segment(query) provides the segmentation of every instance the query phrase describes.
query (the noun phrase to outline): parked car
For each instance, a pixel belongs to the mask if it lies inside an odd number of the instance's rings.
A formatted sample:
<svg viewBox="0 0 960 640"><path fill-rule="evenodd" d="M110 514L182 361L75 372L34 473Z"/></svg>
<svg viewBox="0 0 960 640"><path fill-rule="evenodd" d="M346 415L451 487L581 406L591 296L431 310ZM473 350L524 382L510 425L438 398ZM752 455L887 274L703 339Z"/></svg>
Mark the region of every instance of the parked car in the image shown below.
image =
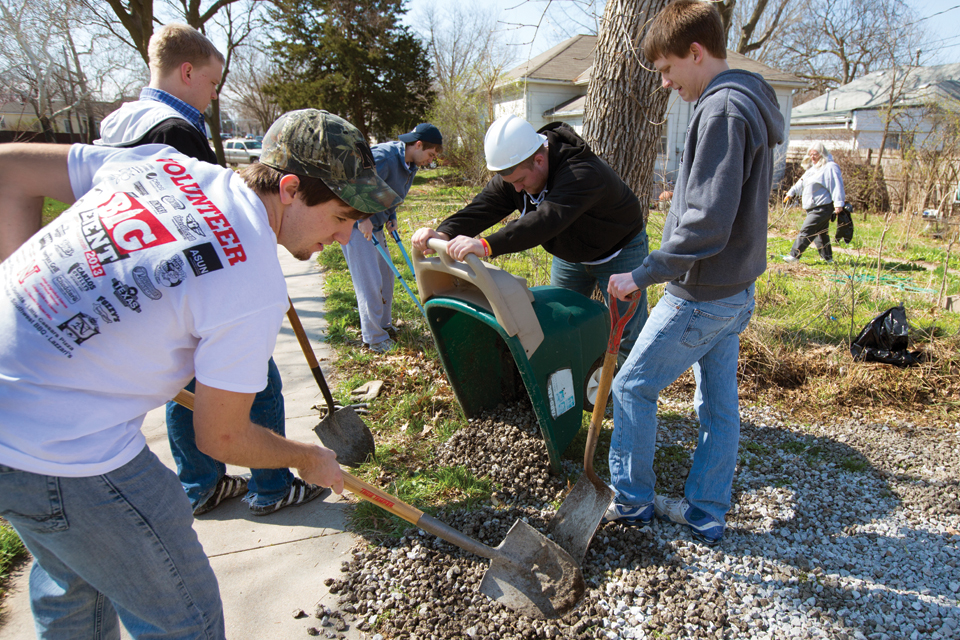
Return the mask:
<svg viewBox="0 0 960 640"><path fill-rule="evenodd" d="M248 164L258 162L262 151L262 145L260 141L249 139L230 139L224 143L224 153L226 164L231 165Z"/></svg>

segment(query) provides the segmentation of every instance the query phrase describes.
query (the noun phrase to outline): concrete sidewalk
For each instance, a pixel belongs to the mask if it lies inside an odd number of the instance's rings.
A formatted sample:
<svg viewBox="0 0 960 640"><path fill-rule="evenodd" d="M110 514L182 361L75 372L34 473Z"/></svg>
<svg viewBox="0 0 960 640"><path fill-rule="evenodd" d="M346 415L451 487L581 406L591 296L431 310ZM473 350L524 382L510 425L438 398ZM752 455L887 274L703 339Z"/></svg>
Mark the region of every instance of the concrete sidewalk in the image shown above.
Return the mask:
<svg viewBox="0 0 960 640"><path fill-rule="evenodd" d="M321 499L265 517L253 517L240 499L231 500L195 520L195 528L217 575L224 606L227 637L234 639L283 640L309 637L305 631L311 626L327 632L312 615L318 603L333 607L337 599L323 583L326 578L339 578L341 562L347 560L357 537L344 531L349 504L332 493ZM282 375L288 439L317 443L313 428L319 421L319 412L311 407L324 401L289 323L285 321L273 356ZM278 255L283 267L290 296L325 374L334 351L322 341L325 329L322 281L315 261L298 262L285 249L278 247ZM36 639L28 598L29 565L13 578L6 598L0 636L7 640ZM148 413L143 428L150 449L170 468L175 469L167 440L163 407ZM344 632L347 638L359 640L366 635L351 628ZM293 610L303 609L309 617L294 620ZM229 473L249 473L246 469L230 467Z"/></svg>

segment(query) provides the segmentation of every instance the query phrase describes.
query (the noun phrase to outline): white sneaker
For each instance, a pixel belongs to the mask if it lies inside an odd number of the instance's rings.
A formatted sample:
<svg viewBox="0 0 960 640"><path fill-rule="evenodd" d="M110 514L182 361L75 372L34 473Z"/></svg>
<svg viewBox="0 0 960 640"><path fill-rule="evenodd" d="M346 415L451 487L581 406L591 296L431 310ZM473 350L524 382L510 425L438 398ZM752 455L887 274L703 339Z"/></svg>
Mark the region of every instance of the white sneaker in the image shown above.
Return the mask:
<svg viewBox="0 0 960 640"><path fill-rule="evenodd" d="M717 545L722 540L725 526L701 510L690 505L685 498L681 499L674 499L656 496L654 506L657 517L663 520L685 525L689 528L694 538L710 546Z"/></svg>
<svg viewBox="0 0 960 640"><path fill-rule="evenodd" d="M788 254L789 255L786 255L782 256L783 261L789 263L794 263L799 261L799 258Z"/></svg>
<svg viewBox="0 0 960 640"><path fill-rule="evenodd" d="M364 346L369 350L376 353L383 354L390 352L395 347L396 343L388 337L386 340L370 345L365 344Z"/></svg>

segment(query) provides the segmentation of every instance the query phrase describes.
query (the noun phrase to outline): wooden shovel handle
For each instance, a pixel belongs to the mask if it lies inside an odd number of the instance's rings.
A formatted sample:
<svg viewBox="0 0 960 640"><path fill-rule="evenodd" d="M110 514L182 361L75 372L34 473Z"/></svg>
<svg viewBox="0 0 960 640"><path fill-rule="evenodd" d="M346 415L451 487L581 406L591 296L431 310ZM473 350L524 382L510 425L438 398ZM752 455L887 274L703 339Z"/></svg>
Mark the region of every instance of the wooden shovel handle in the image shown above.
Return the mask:
<svg viewBox="0 0 960 640"><path fill-rule="evenodd" d="M345 487L359 497L370 502L415 525L419 525L423 512L408 504L401 501L382 490L354 476L346 471L342 470Z"/></svg>
<svg viewBox="0 0 960 640"><path fill-rule="evenodd" d="M291 299L288 296L289 307L287 313L287 317L292 327L296 337L307 360L316 381L321 390L328 408L328 415L333 416L335 412L335 403L332 397L332 394L323 376L320 366Z"/></svg>
<svg viewBox="0 0 960 640"><path fill-rule="evenodd" d="M617 361L622 334L627 323L636 311L642 292L635 292L628 297L630 304L626 312L620 317L617 301L612 295L609 300L609 305L611 317L611 333L608 340L608 347L605 355L591 419L584 455L584 470L588 477L596 484L601 482L594 470L593 465L596 447Z"/></svg>
<svg viewBox="0 0 960 640"><path fill-rule="evenodd" d="M367 500L415 525L420 523L423 512L401 501L380 489L352 475L341 467L345 487L360 498ZM183 388L172 400L193 411L195 395L191 392Z"/></svg>
<svg viewBox="0 0 960 640"><path fill-rule="evenodd" d="M173 401L190 410L193 411L195 394L185 389L181 389L173 399Z"/></svg>
<svg viewBox="0 0 960 640"><path fill-rule="evenodd" d="M588 433L584 456L584 471L595 484L600 481L594 470L594 460L596 448L610 390L617 358L617 353L606 352L605 355Z"/></svg>

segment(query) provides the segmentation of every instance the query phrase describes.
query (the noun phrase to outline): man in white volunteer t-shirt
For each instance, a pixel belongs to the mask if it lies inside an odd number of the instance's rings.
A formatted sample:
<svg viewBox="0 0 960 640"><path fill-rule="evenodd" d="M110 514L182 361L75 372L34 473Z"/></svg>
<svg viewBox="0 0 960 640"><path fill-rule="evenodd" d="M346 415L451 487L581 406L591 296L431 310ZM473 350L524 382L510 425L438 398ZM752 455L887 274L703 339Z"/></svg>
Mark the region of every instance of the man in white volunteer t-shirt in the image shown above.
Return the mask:
<svg viewBox="0 0 960 640"><path fill-rule="evenodd" d="M198 448L221 461L251 468L293 468L305 481L342 491L342 478L332 450L287 440L249 421L252 398L265 385L266 365L289 302L276 251L278 242L302 261L333 242L347 243L354 221L398 204L399 198L376 174L373 156L361 133L349 123L324 111L306 110L286 113L267 131L261 162L236 172L191 159L162 144L123 149L76 145L10 144L0 146L0 239L4 248L38 220L44 195L75 204L0 263L0 500L0 512L15 528L35 559L30 580L31 601L39 637L119 638L119 619L134 638L223 638L224 625L217 581L193 529L191 506L175 476L147 449L140 428L146 411L162 405L196 375L195 424Z"/></svg>

